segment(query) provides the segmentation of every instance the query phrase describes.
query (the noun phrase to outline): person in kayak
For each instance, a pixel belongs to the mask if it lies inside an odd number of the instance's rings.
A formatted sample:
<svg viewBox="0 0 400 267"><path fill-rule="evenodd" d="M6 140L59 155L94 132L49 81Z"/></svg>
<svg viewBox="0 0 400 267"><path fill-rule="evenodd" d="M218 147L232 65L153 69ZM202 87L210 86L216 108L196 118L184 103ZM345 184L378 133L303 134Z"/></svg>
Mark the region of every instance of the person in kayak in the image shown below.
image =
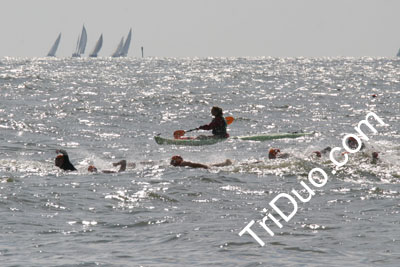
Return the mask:
<svg viewBox="0 0 400 267"><path fill-rule="evenodd" d="M196 129L208 130L212 130L213 137L220 138L227 138L230 136L227 132L227 123L224 117L223 116L223 111L220 107L215 106L211 108L211 113L214 117L214 118L211 123L207 125L203 125Z"/></svg>
<svg viewBox="0 0 400 267"><path fill-rule="evenodd" d="M71 171L75 171L77 170L72 164L69 159L68 153L65 150L61 149L60 150L56 150L57 155L58 154L55 159L55 166L59 167L61 169Z"/></svg>
<svg viewBox="0 0 400 267"><path fill-rule="evenodd" d="M120 166L120 169L118 171L108 170L102 170L103 173L115 173L124 172L126 169L127 164L126 160L122 160L116 163L113 163L113 166ZM94 165L90 165L88 168L88 171L91 172L97 173L98 171L98 170Z"/></svg>
<svg viewBox="0 0 400 267"><path fill-rule="evenodd" d="M211 167L219 167L228 166L232 164L232 161L228 159L224 162L210 165L210 166L205 165L200 163L197 163L186 161L185 162L181 156L173 156L171 159L170 164L176 167L181 167L200 168L208 169Z"/></svg>

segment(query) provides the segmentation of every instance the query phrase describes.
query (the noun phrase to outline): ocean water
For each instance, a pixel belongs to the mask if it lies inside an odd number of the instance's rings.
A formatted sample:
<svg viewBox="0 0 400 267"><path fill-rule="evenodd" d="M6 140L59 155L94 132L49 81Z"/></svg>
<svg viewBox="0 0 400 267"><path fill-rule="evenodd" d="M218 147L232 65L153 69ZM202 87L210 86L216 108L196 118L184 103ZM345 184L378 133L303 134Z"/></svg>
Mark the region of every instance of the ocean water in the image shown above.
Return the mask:
<svg viewBox="0 0 400 267"><path fill-rule="evenodd" d="M97 59L1 58L0 66L0 266L323 266L398 266L400 261L400 111L400 60L385 58L193 58ZM228 127L231 136L294 131L316 132L311 136L262 142L230 140L209 146L194 147L157 145L152 138L158 134L170 138L175 130L195 128L211 121L210 108L215 105L222 107L226 116L233 116L236 120ZM356 133L354 127L370 112L374 112L385 122L383 126L371 119L378 132L374 134L365 128L370 141L365 141L365 150L349 155L348 163L333 174L334 166L327 157L315 158L312 152L328 146L341 148L343 135ZM267 225L276 235L272 237L258 224L268 212L276 215L268 203L279 194L297 190L305 197L307 193L301 185L302 180L316 192L308 203L298 202L298 210L288 223L281 219L282 229L268 219ZM209 170L174 167L168 164L172 155L181 155L185 160L209 164L231 159L234 165ZM55 149L66 149L78 172L64 172L54 166ZM114 169L111 163L123 159L137 164L118 174L88 173L87 166L93 164L100 170ZM321 188L312 187L307 178L311 169L319 167L328 174L328 182ZM256 222L251 228L266 244L262 247L248 234L239 237L239 233L252 219ZM288 159L268 160L268 151L272 146L290 154ZM288 215L294 206L283 199L277 204ZM379 152L379 162L371 162L371 152ZM192 132L192 136L207 132Z"/></svg>

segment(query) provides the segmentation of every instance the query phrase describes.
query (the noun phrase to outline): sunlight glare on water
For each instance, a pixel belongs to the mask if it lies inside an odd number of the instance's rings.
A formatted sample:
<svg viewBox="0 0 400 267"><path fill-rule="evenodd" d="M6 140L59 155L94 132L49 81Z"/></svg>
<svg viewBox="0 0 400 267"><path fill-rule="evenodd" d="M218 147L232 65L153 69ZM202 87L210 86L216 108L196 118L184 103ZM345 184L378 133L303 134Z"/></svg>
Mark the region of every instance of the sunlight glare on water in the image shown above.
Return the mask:
<svg viewBox="0 0 400 267"><path fill-rule="evenodd" d="M399 258L399 202L400 197L399 94L400 61L386 58L195 58L191 59L157 58L89 59L45 58L29 59L3 58L0 62L0 207L2 215L0 253L0 261L9 266L41 266L45 264L61 266L84 265L127 266L131 265L156 266L221 265L225 266L282 265L305 265L311 262L336 266L397 265ZM268 245L261 247L248 235L237 235L250 220L260 221L271 209L268 203L278 194L300 188L300 181L307 181L308 172L315 167L323 168L329 175L328 183L307 203L301 204L295 217L280 229L270 224L276 235L272 238L257 224L253 228ZM228 128L231 136L300 131L316 134L295 139L283 139L260 142L233 139L208 146L160 146L152 139L156 135L172 138L173 131L194 129L211 121L211 106L222 106L225 115L236 118ZM313 158L313 152L328 146L341 146L341 140L346 133L355 133L354 127L369 112L376 112L387 125L376 127L378 134L370 134L365 150L349 156L349 163L332 174L334 166L327 157ZM168 165L172 155L181 155L185 160L209 164L231 159L234 165L209 170L178 168ZM54 167L55 150L66 149L78 172L64 172ZM111 164L122 159L128 160L127 172L119 173L88 173L88 165L94 165L101 170L119 170ZM275 147L291 155L288 159L268 160L268 150ZM372 163L371 154L379 151L379 162ZM206 132L194 131L186 135L195 136Z"/></svg>

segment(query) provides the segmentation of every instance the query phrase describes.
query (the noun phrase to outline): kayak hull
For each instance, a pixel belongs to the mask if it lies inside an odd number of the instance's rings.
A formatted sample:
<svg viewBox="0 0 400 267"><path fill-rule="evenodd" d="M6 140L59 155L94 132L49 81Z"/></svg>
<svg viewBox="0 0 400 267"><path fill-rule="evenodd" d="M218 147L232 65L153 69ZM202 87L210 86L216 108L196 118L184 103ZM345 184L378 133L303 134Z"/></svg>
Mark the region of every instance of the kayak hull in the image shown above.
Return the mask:
<svg viewBox="0 0 400 267"><path fill-rule="evenodd" d="M197 146L210 145L225 141L229 139L235 139L251 141L265 141L277 139L292 138L296 138L304 136L314 134L312 133L273 133L271 134L264 134L249 136L241 136L226 138L215 138L189 139L174 139L166 138L159 136L155 136L154 138L157 144L162 145L172 145L193 146Z"/></svg>
<svg viewBox="0 0 400 267"><path fill-rule="evenodd" d="M174 139L164 138L159 136L155 136L154 138L157 144L162 145L176 145L193 146L197 146L210 145L227 140L226 138L214 138L194 139Z"/></svg>

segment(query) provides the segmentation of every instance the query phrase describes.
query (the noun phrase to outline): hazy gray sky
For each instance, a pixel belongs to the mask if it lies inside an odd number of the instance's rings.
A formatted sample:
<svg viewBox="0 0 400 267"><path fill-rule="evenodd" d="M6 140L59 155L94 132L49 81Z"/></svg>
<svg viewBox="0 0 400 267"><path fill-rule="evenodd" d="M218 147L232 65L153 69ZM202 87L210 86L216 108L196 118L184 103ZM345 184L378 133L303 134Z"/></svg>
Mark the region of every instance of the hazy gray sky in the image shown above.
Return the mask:
<svg viewBox="0 0 400 267"><path fill-rule="evenodd" d="M86 26L88 37L86 54L92 50L101 33L104 37L104 44L99 56L109 56L115 50L122 36L126 36L131 26L133 30L133 39L128 57L140 57L140 47L144 46L146 56L168 57L247 56L272 56L276 57L297 56L382 56L393 57L400 47L400 0L141 0L1 0L0 31L1 36L0 49L0 56L41 57L46 55L60 31L63 36L56 56L69 57L73 53L82 25Z"/></svg>

